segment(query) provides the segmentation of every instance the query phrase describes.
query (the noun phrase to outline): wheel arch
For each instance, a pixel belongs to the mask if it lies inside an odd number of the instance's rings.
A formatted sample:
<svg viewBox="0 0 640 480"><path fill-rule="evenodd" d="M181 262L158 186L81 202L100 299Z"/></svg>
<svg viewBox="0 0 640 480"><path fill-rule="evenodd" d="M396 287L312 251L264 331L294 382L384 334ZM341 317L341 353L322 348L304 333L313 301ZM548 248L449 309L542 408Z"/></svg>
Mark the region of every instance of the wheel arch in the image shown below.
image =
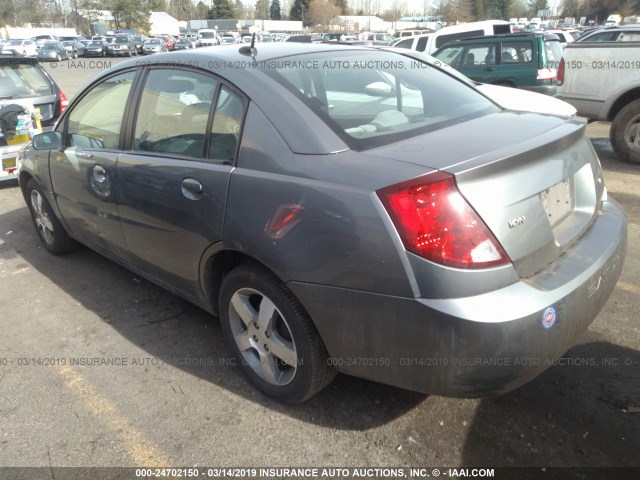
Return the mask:
<svg viewBox="0 0 640 480"><path fill-rule="evenodd" d="M640 86L638 86L630 90L629 90L621 95L615 100L610 108L607 116L607 120L612 121L619 112L628 104L635 100L640 99Z"/></svg>
<svg viewBox="0 0 640 480"><path fill-rule="evenodd" d="M211 306L211 311L214 315L219 316L219 294L222 283L227 274L237 267L243 264L252 263L258 265L274 274L279 280L285 283L275 270L247 253L229 248L221 242L220 242L209 247L203 256L200 266L200 278L201 288L207 302Z"/></svg>

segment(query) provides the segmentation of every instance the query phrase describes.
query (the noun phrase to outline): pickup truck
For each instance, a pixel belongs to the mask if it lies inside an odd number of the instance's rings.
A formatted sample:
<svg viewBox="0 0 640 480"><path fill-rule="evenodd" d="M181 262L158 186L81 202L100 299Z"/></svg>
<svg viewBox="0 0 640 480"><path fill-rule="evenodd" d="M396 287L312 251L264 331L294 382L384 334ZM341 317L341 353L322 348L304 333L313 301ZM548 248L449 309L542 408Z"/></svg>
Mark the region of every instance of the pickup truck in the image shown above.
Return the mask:
<svg viewBox="0 0 640 480"><path fill-rule="evenodd" d="M558 71L558 89L557 98L566 101L575 107L579 115L594 120L611 122L610 139L613 148L621 160L629 163L640 164L640 41L617 41L615 42L573 43L566 46Z"/></svg>

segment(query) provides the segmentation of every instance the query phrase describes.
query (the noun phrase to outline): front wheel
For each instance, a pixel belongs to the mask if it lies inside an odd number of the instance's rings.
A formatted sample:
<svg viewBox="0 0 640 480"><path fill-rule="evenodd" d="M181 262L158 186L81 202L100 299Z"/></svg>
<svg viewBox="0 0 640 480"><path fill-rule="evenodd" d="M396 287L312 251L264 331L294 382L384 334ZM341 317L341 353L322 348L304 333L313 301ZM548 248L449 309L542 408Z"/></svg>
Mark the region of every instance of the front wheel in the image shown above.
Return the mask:
<svg viewBox="0 0 640 480"><path fill-rule="evenodd" d="M44 247L51 253L55 255L63 254L75 250L78 246L77 242L68 236L62 225L54 213L49 203L44 194L34 179L30 179L27 184L27 199L29 208L35 228Z"/></svg>
<svg viewBox="0 0 640 480"><path fill-rule="evenodd" d="M327 351L311 319L290 290L271 272L256 264L245 264L234 269L225 277L220 292L219 303L222 326L229 348L253 384L264 393L285 403L297 403L306 400L324 388L335 377L335 370L329 365Z"/></svg>
<svg viewBox="0 0 640 480"><path fill-rule="evenodd" d="M640 98L633 101L620 110L613 120L610 131L610 139L613 149L622 161L634 164L640 164Z"/></svg>

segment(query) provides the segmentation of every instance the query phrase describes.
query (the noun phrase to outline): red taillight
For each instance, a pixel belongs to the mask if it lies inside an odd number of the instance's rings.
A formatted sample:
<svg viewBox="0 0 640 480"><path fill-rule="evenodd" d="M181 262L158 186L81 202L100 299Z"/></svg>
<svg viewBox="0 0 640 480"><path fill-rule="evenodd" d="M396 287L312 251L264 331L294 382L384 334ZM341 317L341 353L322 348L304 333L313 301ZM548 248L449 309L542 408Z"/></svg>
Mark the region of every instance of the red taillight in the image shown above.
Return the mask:
<svg viewBox="0 0 640 480"><path fill-rule="evenodd" d="M59 100L60 102L60 114L62 114L66 109L69 103L69 101L66 96L62 90L60 90Z"/></svg>
<svg viewBox="0 0 640 480"><path fill-rule="evenodd" d="M383 189L377 192L392 220L407 250L434 262L454 267L471 268L481 268L509 264L509 259L501 246L483 222L458 191L452 176L444 172L431 175Z"/></svg>
<svg viewBox="0 0 640 480"><path fill-rule="evenodd" d="M561 58L557 74L557 85L559 86L563 85L564 81L565 65L564 58Z"/></svg>

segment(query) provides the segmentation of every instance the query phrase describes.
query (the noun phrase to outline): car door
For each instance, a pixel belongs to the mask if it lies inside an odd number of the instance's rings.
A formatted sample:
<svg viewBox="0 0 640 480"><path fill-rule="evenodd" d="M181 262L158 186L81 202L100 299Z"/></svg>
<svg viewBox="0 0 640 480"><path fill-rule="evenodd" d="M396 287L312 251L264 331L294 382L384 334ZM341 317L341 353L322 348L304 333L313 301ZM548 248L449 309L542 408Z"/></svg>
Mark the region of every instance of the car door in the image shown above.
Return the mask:
<svg viewBox="0 0 640 480"><path fill-rule="evenodd" d="M481 43L471 44L467 46L461 59L459 65L455 67L463 74L476 81L484 83L494 83L496 78L496 42Z"/></svg>
<svg viewBox="0 0 640 480"><path fill-rule="evenodd" d="M115 194L117 189L115 173L117 160L120 152L120 138L123 122L132 91L135 74L134 70L109 77L96 85L74 104L57 130L63 134L63 150L52 151L50 159L50 172L53 192L67 230L82 241L99 250L122 256L127 256L118 216Z"/></svg>
<svg viewBox="0 0 640 480"><path fill-rule="evenodd" d="M499 64L495 66L496 76L494 83L501 83L515 87L530 86L536 85L536 81L538 70L538 56L534 55L533 40L527 39L515 39L502 41L499 49Z"/></svg>
<svg viewBox="0 0 640 480"><path fill-rule="evenodd" d="M150 69L144 83L136 118L131 127L131 149L122 155L118 163L118 177L122 187L118 192L118 202L124 235L134 263L145 271L178 289L185 294L197 296L200 260L205 249L222 238L222 229L229 179L235 160L244 108L244 98L211 75L188 69L157 68Z"/></svg>

